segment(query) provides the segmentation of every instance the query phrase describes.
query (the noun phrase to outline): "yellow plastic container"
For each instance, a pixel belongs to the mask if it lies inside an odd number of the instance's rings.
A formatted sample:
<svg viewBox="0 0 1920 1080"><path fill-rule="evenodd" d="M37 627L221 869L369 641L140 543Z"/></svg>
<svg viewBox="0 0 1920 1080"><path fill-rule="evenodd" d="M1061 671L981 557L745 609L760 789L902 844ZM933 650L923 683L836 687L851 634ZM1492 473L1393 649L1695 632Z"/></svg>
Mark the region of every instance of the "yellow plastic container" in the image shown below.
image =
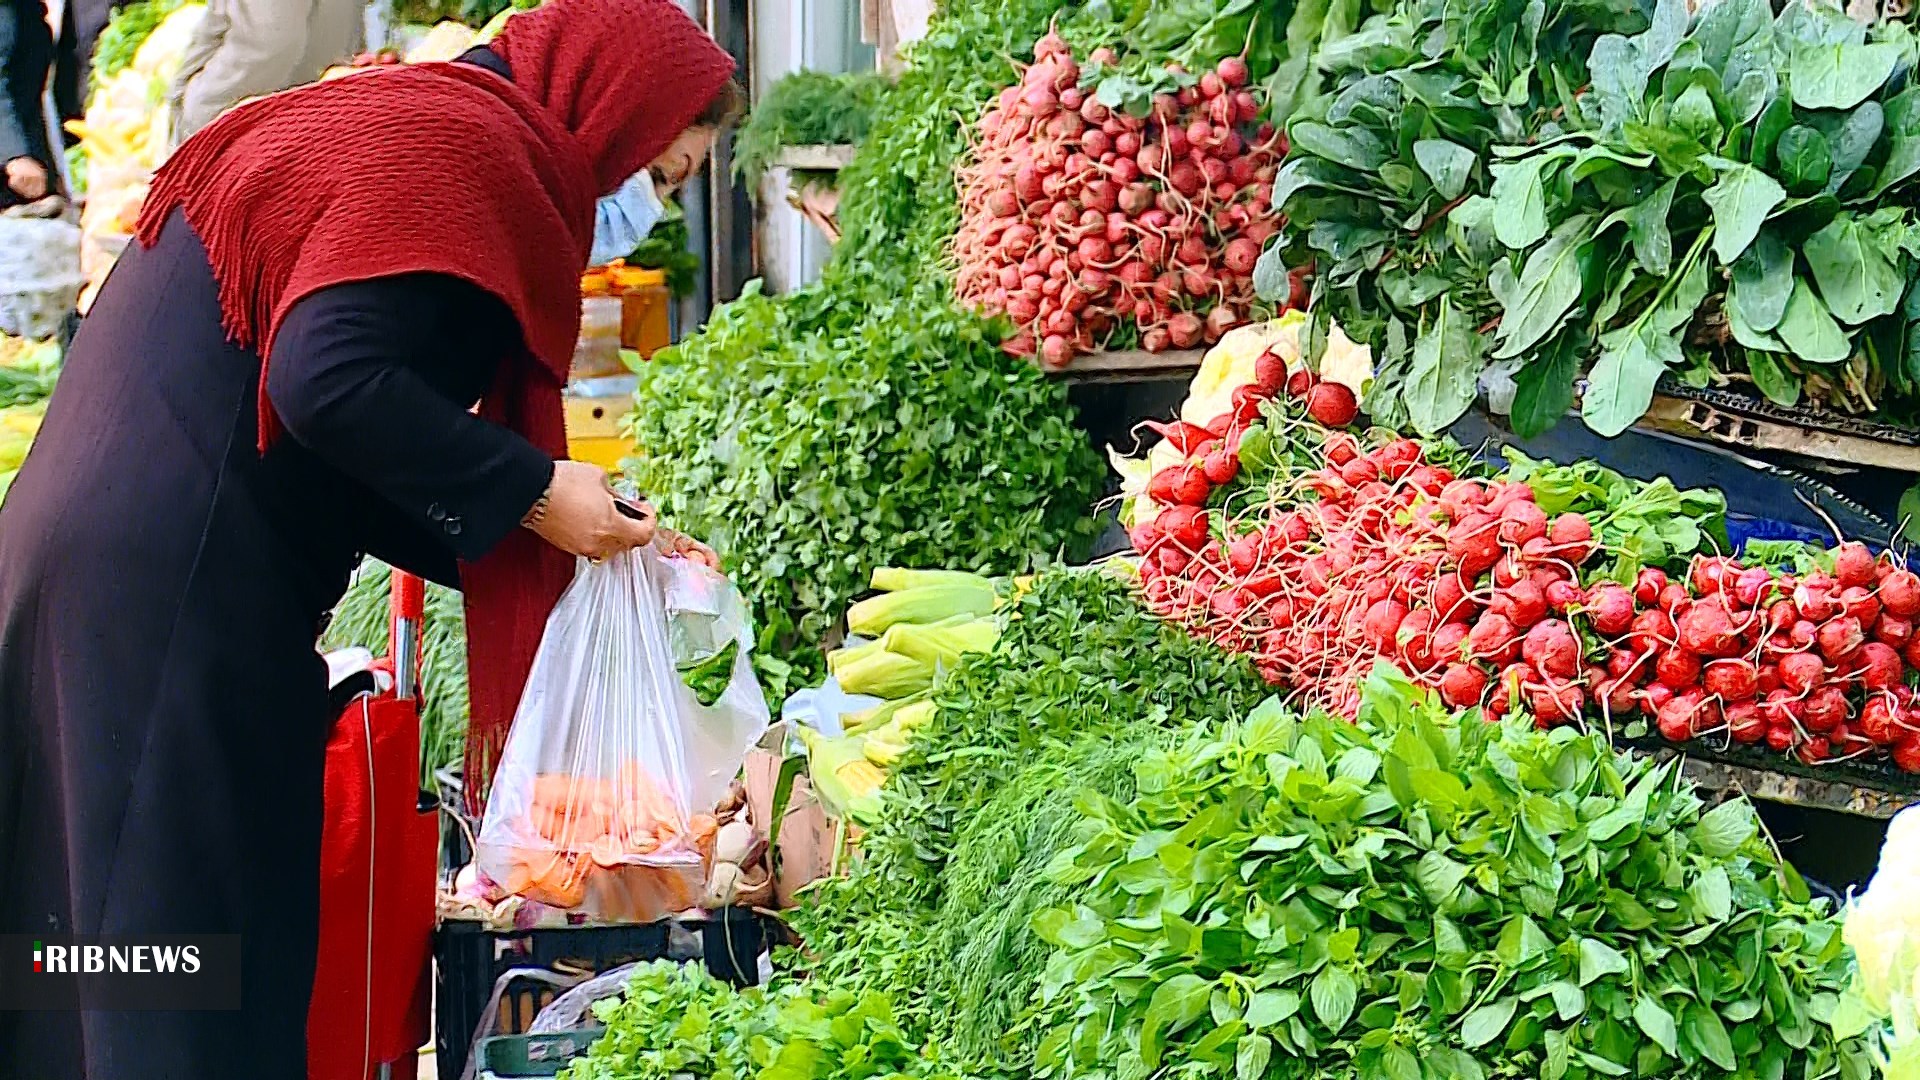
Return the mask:
<svg viewBox="0 0 1920 1080"><path fill-rule="evenodd" d="M622 309L620 340L623 347L637 352L643 360L671 344L669 313L672 298L661 271L626 271L634 276L643 273L651 276L652 282L628 286L621 295Z"/></svg>
<svg viewBox="0 0 1920 1080"><path fill-rule="evenodd" d="M582 294L591 301L595 299L617 300L620 307L618 333L620 347L636 351L644 360L671 343L670 314L672 296L663 270L630 267L617 260L606 266L591 268L582 276Z"/></svg>
<svg viewBox="0 0 1920 1080"><path fill-rule="evenodd" d="M631 453L631 443L620 431L620 420L632 407L633 399L629 396L607 397L577 397L569 395L565 400L565 414L569 456L575 460L597 464L611 472L617 472L622 459Z"/></svg>

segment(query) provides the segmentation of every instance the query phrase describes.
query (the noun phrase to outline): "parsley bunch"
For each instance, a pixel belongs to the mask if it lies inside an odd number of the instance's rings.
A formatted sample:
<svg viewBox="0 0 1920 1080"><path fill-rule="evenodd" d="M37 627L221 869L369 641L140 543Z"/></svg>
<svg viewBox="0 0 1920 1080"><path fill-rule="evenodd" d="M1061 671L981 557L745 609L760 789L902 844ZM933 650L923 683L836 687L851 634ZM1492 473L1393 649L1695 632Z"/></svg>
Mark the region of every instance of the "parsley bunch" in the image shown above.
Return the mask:
<svg viewBox="0 0 1920 1080"><path fill-rule="evenodd" d="M882 994L861 995L786 982L768 989L733 990L696 966L664 961L638 966L622 995L595 1003L593 1011L608 1032L560 1074L563 1080L666 1080L689 1075L704 1080L941 1080L943 1074L907 1039L893 1019L891 1002Z"/></svg>
<svg viewBox="0 0 1920 1080"><path fill-rule="evenodd" d="M788 146L857 144L867 136L880 95L892 84L886 76L870 72L831 74L799 69L777 80L752 110L751 115L733 136L733 174L757 188L759 179L782 149Z"/></svg>

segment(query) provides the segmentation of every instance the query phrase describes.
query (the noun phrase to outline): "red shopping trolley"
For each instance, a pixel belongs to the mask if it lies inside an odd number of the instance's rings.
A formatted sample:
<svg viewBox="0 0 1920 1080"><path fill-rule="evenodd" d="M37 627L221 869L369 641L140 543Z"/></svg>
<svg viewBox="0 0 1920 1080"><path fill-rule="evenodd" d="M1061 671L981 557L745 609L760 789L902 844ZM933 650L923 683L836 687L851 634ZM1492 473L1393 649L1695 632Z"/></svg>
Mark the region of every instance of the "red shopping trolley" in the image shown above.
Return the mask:
<svg viewBox="0 0 1920 1080"><path fill-rule="evenodd" d="M308 1028L309 1080L385 1080L417 1074L416 1052L431 1038L431 942L434 925L438 830L435 806L423 803L419 779L418 675L425 588L423 580L394 570L392 577L390 656L375 667L391 673L391 689L382 691L377 679L369 680L338 714L327 744L321 860L319 951Z"/></svg>

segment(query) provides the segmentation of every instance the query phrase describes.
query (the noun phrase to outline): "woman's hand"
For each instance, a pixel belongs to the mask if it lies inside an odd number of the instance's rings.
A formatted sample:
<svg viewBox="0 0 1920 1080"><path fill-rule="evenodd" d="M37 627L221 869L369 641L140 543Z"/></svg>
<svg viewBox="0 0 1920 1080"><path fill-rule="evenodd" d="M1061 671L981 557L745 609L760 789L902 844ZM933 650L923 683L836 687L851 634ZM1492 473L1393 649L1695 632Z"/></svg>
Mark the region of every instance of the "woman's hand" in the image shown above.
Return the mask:
<svg viewBox="0 0 1920 1080"><path fill-rule="evenodd" d="M588 463L563 460L555 462L554 473L547 493L545 510L527 523L529 528L555 547L572 555L600 559L656 541L656 530L654 509L645 502L638 504L644 515L638 519L628 517L619 510L608 476L602 468Z"/></svg>
<svg viewBox="0 0 1920 1080"><path fill-rule="evenodd" d="M723 573L719 557L709 546L673 529L660 528L655 541L657 548L668 554L681 556L702 563L714 571Z"/></svg>
<svg viewBox="0 0 1920 1080"><path fill-rule="evenodd" d="M46 168L36 159L26 156L20 156L7 161L4 167L6 184L21 198L28 201L35 201L47 195L49 190L49 178Z"/></svg>

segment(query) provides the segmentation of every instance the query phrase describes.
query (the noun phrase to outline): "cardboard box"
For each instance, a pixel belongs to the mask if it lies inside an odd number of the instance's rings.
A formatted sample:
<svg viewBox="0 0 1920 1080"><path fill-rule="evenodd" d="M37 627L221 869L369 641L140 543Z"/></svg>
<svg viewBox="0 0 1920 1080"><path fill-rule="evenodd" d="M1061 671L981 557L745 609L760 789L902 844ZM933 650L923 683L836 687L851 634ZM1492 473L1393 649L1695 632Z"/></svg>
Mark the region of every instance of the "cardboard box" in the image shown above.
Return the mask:
<svg viewBox="0 0 1920 1080"><path fill-rule="evenodd" d="M775 906L782 909L793 907L796 894L807 885L831 875L836 867L835 850L841 831L813 795L806 775L796 777L778 833L775 856L774 895ZM751 817L756 824L773 821L772 802L785 755L761 747L748 752L743 768Z"/></svg>

